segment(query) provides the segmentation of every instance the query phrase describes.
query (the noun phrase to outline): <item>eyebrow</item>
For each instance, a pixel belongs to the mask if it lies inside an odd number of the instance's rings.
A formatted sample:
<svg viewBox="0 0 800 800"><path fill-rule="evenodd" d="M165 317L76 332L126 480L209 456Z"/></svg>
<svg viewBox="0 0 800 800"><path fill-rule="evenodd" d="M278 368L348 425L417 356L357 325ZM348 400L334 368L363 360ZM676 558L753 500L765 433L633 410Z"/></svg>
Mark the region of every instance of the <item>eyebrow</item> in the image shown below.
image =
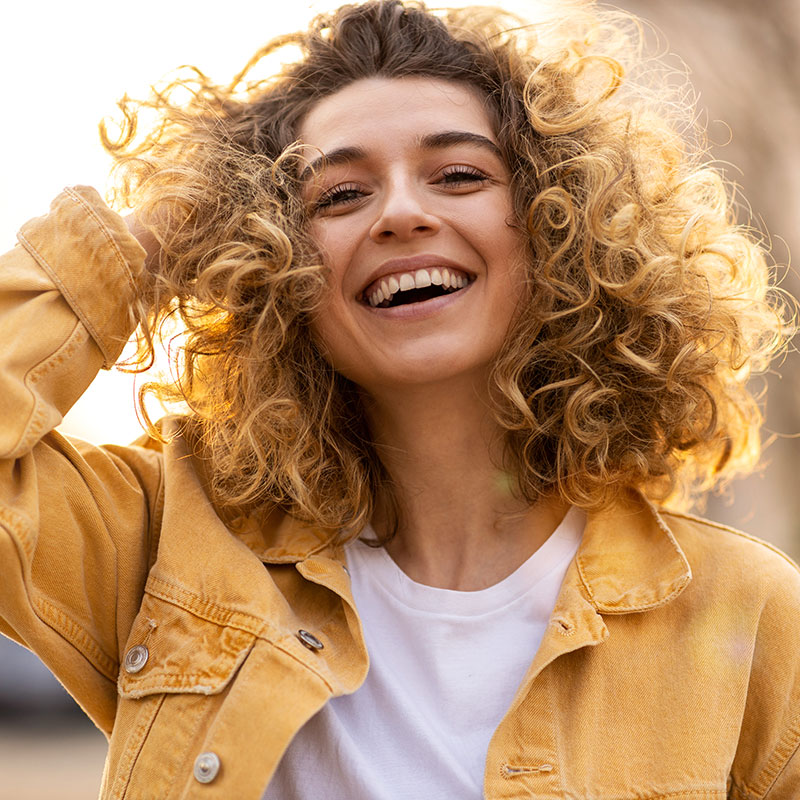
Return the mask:
<svg viewBox="0 0 800 800"><path fill-rule="evenodd" d="M500 147L488 137L467 131L451 130L420 136L416 145L421 149L441 149L461 144L467 144L476 145L488 150L497 158L504 161ZM304 182L312 174L322 169L368 158L365 150L356 146L349 146L335 149L311 161L303 170L300 175L300 181Z"/></svg>

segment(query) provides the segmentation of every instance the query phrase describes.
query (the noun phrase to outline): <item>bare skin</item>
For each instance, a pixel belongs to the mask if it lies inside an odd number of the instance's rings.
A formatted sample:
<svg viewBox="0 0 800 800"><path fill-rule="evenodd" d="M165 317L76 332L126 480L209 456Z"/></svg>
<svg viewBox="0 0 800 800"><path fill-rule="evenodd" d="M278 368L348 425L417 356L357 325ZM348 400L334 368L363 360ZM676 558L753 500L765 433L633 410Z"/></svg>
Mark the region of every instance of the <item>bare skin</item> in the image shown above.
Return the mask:
<svg viewBox="0 0 800 800"><path fill-rule="evenodd" d="M380 455L395 481L403 510L402 527L385 548L401 569L416 582L441 588L468 591L483 589L502 580L523 563L549 538L569 508L555 497L544 499L531 508L513 497L509 489L509 479L497 467L501 434L488 419L486 403L467 382L459 388L450 383L375 398L370 414L372 429L376 432ZM373 520L373 527L380 532L387 523L380 509Z"/></svg>

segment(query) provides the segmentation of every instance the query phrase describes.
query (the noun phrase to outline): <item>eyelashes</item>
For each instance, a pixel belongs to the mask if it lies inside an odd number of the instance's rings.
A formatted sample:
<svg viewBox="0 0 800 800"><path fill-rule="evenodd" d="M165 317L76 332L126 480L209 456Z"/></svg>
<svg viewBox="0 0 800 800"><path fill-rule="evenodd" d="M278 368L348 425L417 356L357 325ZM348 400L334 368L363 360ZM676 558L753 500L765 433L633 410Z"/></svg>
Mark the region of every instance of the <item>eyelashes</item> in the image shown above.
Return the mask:
<svg viewBox="0 0 800 800"><path fill-rule="evenodd" d="M334 186L324 191L313 203L311 209L313 213L324 213L330 210L346 209L350 206L358 204L364 197L368 196L371 192L358 183L348 182ZM463 188L474 187L490 180L489 176L479 169L464 165L451 165L441 171L438 178L432 184L451 188Z"/></svg>
<svg viewBox="0 0 800 800"><path fill-rule="evenodd" d="M489 179L487 175L478 169L471 167L459 165L456 165L445 168L442 172L442 177L441 182L449 185L464 184L487 181Z"/></svg>
<svg viewBox="0 0 800 800"><path fill-rule="evenodd" d="M336 206L346 206L358 202L364 194L360 186L354 183L348 183L335 186L323 192L313 205L314 211L319 211Z"/></svg>

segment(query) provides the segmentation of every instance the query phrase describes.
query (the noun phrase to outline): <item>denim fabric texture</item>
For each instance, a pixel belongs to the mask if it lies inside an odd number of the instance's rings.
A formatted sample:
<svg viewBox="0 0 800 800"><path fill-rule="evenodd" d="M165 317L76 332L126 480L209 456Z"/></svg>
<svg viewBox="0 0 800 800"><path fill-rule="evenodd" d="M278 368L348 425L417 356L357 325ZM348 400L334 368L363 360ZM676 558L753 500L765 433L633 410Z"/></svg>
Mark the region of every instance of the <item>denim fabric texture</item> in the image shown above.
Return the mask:
<svg viewBox="0 0 800 800"><path fill-rule="evenodd" d="M368 659L339 544L329 536L284 515L233 532L222 522L205 492L203 474L178 416L163 420L168 445L145 439L130 447L94 447L52 431L101 368L113 366L132 329L131 304L143 281L144 251L92 188L77 187L60 194L47 214L24 225L17 246L0 260L0 631L38 653L110 740L101 798L258 800L293 734L332 696L356 691L367 673ZM787 556L760 540L693 517L659 511L633 491L618 506L589 515L583 541L562 587L543 641L488 749L485 797L598 800L797 800L800 792L800 573ZM308 631L323 648L304 644L297 632Z"/></svg>

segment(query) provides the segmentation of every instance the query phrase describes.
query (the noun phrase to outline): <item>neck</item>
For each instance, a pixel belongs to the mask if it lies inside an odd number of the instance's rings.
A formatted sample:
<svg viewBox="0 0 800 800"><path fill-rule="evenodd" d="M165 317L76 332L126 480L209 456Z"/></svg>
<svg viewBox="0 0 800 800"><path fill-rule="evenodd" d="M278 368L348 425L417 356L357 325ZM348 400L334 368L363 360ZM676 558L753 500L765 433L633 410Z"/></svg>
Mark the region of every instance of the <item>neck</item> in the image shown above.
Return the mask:
<svg viewBox="0 0 800 800"><path fill-rule="evenodd" d="M482 383L463 379L458 385L446 384L393 388L391 392L372 393L369 412L370 423L382 461L390 475L402 511L398 532L386 547L390 555L413 580L433 586L472 591L492 585L515 570L548 538L565 514L567 506L551 497L544 499L532 507L514 496L514 479L502 472L502 432L492 418L488 391L475 388ZM386 508L379 502L372 525L380 535L386 532L388 524Z"/></svg>

